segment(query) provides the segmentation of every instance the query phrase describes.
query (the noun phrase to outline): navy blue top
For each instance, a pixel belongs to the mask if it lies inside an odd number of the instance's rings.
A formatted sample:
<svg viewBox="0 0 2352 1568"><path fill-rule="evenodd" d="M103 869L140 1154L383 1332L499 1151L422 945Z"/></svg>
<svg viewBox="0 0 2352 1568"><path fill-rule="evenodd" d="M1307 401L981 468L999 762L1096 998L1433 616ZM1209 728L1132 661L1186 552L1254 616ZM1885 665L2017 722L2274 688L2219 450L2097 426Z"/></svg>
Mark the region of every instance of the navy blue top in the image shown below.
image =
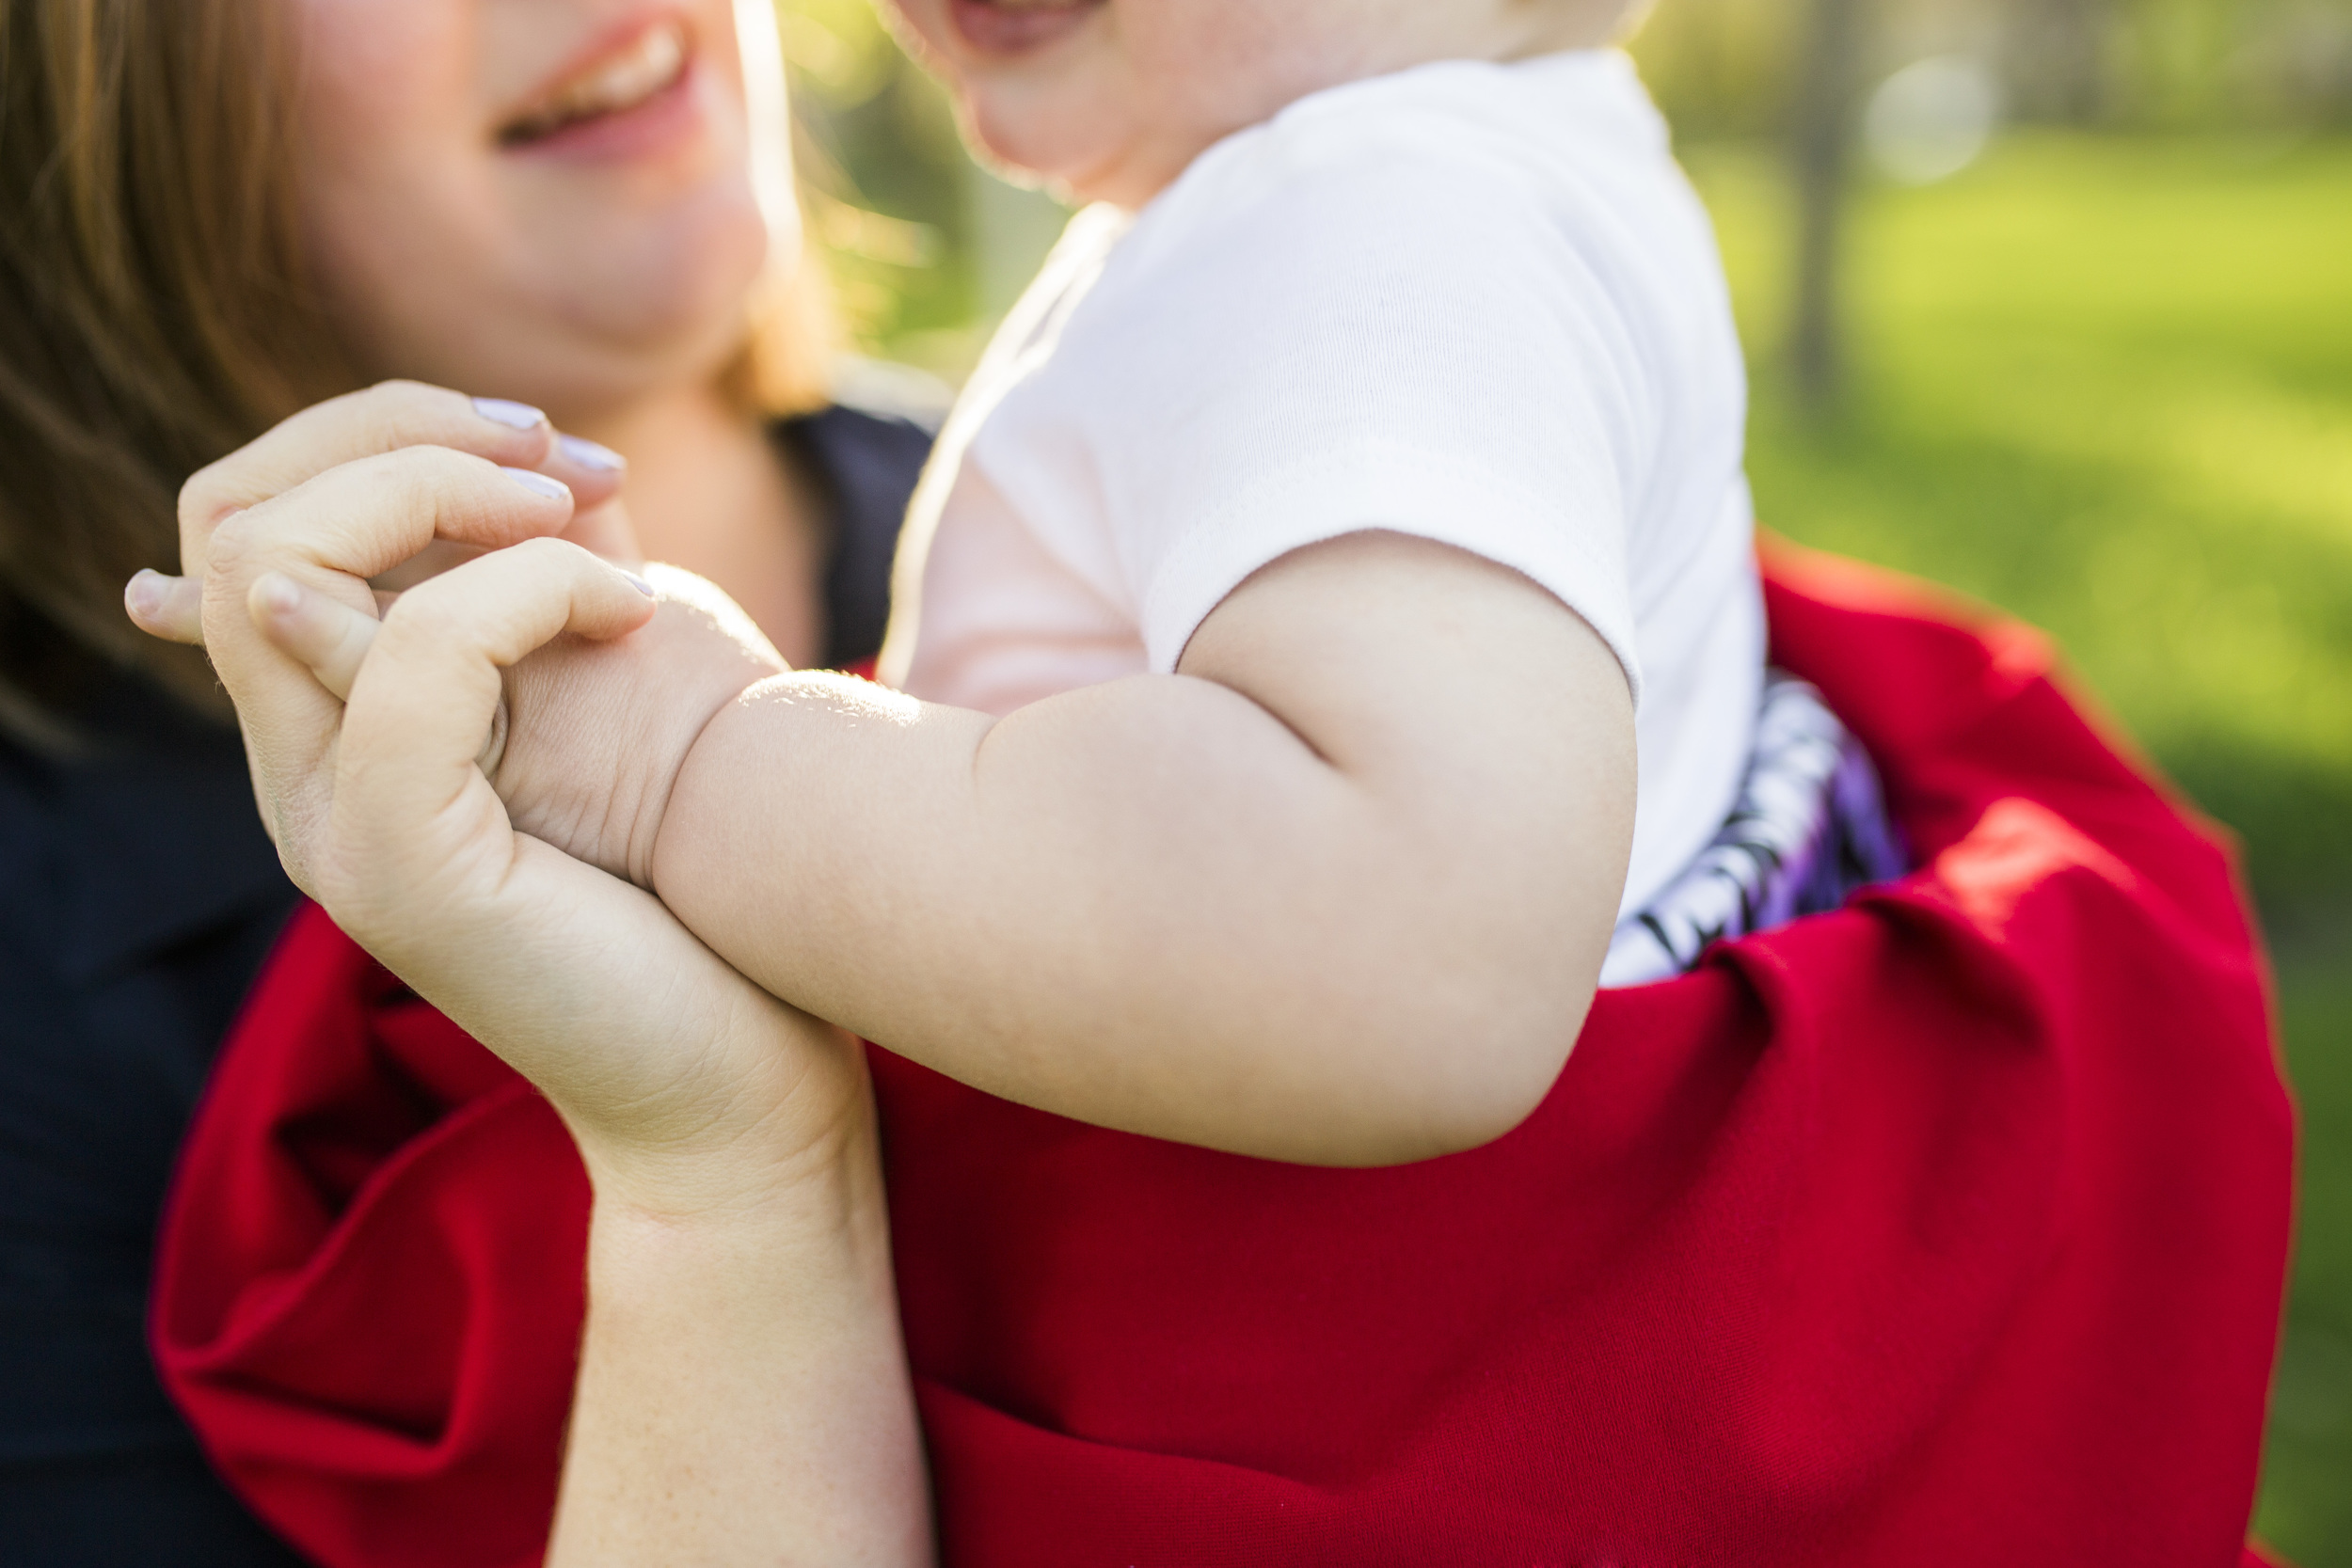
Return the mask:
<svg viewBox="0 0 2352 1568"><path fill-rule="evenodd" d="M158 1212L177 1146L219 1043L297 898L260 826L237 736L191 718L138 681L125 676L72 717L92 744L70 762L43 758L0 738L0 1560L13 1568L212 1568L299 1561L246 1514L211 1472L160 1386L145 1347L144 1316ZM839 407L778 426L778 436L827 491L833 537L825 589L831 665L854 664L878 651L887 610L888 572L899 523L931 437L911 420Z"/></svg>

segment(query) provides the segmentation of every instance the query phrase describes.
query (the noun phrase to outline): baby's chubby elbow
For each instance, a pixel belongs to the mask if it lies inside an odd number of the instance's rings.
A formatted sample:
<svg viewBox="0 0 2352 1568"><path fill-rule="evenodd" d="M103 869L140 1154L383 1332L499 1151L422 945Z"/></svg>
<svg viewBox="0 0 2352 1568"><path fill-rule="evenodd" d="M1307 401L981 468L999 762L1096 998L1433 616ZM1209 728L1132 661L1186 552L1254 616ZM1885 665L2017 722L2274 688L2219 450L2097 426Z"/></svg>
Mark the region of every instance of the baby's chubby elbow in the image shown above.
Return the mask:
<svg viewBox="0 0 2352 1568"><path fill-rule="evenodd" d="M1387 1113L1350 1164L1375 1165L1405 1164L1479 1148L1512 1132L1538 1110L1557 1085L1595 996L1592 983L1528 980L1440 1006L1411 1008L1412 1018L1396 1018L1376 1049L1387 1061Z"/></svg>
<svg viewBox="0 0 2352 1568"><path fill-rule="evenodd" d="M1374 1100L1381 1147L1360 1164L1396 1164L1466 1151L1504 1137L1534 1115L1554 1090L1596 999L1623 879L1608 846L1589 852L1579 841L1548 847L1529 833L1515 856L1483 844L1448 842L1443 871L1398 875L1389 885L1401 895L1359 899L1352 942L1329 942L1347 923L1336 914L1325 928L1330 946L1346 957L1322 976L1326 1018L1346 1021L1338 1060Z"/></svg>
<svg viewBox="0 0 2352 1568"><path fill-rule="evenodd" d="M1482 1147L1511 1133L1537 1111L1552 1092L1568 1059L1593 997L1588 987L1568 1006L1561 1006L1517 1028L1498 1028L1470 1037L1454 1054L1457 1069L1452 1092L1444 1098L1445 1119L1430 1131L1441 1153L1454 1153Z"/></svg>

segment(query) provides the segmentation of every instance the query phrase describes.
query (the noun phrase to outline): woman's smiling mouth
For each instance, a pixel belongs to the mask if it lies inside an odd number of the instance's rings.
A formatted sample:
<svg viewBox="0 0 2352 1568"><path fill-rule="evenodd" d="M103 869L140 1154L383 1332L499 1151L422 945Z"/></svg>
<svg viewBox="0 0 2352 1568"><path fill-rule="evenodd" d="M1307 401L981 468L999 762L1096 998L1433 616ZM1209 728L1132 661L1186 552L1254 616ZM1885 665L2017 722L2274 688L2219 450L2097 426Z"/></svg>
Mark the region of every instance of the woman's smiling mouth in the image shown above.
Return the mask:
<svg viewBox="0 0 2352 1568"><path fill-rule="evenodd" d="M580 134L644 108L678 87L686 79L691 62L688 33L678 21L669 19L647 26L614 49L601 53L532 100L530 105L505 121L496 134L499 146L509 149L532 148L583 139Z"/></svg>
<svg viewBox="0 0 2352 1568"><path fill-rule="evenodd" d="M1016 54L1051 43L1077 28L1108 0L947 0L957 31L965 42L980 52L992 54Z"/></svg>

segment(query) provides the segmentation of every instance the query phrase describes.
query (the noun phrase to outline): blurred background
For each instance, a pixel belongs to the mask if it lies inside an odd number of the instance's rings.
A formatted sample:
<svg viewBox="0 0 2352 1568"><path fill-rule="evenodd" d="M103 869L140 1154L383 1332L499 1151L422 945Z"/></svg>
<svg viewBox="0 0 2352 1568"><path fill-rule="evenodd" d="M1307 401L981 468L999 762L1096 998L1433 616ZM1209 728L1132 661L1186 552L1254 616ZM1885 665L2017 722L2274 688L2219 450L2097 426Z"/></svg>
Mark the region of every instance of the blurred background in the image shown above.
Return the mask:
<svg viewBox="0 0 2352 1568"><path fill-rule="evenodd" d="M1785 535L1936 578L2050 630L2085 684L2202 807L2235 831L2276 952L2286 1052L2304 1118L2298 1256L2276 1387L2257 1528L2305 1568L2352 1568L2352 0L1665 0L1632 46L1720 229L1755 376L1751 466L1762 516ZM778 0L796 78L812 224L861 349L957 380L1059 230L1064 212L973 166L935 90L898 55L864 0Z"/></svg>

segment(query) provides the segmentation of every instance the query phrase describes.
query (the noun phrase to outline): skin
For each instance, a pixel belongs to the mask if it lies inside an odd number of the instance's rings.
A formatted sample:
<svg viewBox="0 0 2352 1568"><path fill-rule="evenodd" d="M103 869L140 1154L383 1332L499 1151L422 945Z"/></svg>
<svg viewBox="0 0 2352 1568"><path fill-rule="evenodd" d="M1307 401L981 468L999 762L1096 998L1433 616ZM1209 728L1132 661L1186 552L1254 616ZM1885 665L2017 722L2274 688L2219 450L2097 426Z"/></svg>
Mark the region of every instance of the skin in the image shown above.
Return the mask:
<svg viewBox="0 0 2352 1568"><path fill-rule="evenodd" d="M1441 58L1505 59L1607 42L1619 30L1628 8L1619 0L1294 0L1274 6L1250 0L1018 0L996 16L959 17L959 0L889 0L903 38L952 89L970 142L985 155L1023 176L1044 181L1074 199L1140 207L1212 144L1315 91Z"/></svg>
<svg viewBox="0 0 2352 1568"><path fill-rule="evenodd" d="M731 7L608 0L291 0L308 50L299 131L310 241L354 351L378 375L425 373L543 409L567 429L628 451L631 522L614 500L623 470L560 441L548 419L486 418L466 397L400 382L307 412L191 483L183 499L184 579L144 575L125 595L134 619L158 635L205 641L242 711L263 811L294 879L444 1009L541 1085L577 1136L596 1193L589 1245L591 1307L550 1561L928 1561L929 1500L896 1313L870 1099L853 1041L743 981L642 892L507 832L494 797L447 787L477 770L481 719L463 693L498 690L493 654L553 635L604 636L642 622L651 604L627 578L546 536L559 531L621 559L685 560L726 585L759 623L729 608L730 630L774 668L773 643L808 658L820 643L818 515L755 421L719 398L712 380L735 352L782 206L763 206ZM508 149L499 132L616 30L644 23L675 24L692 44L686 113L620 147ZM271 576L359 617L389 700L346 746L343 709L304 669L259 641L246 606L256 578ZM321 847L344 822L436 847L437 876L358 887ZM477 555L473 567L564 584L551 606L525 595L450 610L473 577L432 578L434 569ZM339 765L381 786L335 818L326 809ZM385 622L367 580L408 588ZM553 475L553 497L524 487L501 468ZM779 62L753 54L754 80L780 91ZM215 527L233 517L228 552L207 575ZM517 628L502 610L546 612Z"/></svg>
<svg viewBox="0 0 2352 1568"><path fill-rule="evenodd" d="M589 1338L557 1557L771 1561L779 1543L825 1542L821 1557L912 1553L902 1386L870 1331L887 1301L871 1262L870 1110L830 1071L819 1019L854 1029L966 1081L1087 1120L1251 1153L1346 1164L1422 1158L1501 1135L1548 1092L1590 1005L1624 876L1634 808L1632 709L1622 673L1591 628L1532 582L1423 540L1366 533L1296 552L1245 582L1200 628L1176 673L1072 692L998 721L794 672L702 586L667 577L649 622L582 553L541 542L472 560L410 592L380 620L365 579L432 540L541 539L573 523L485 466L392 437L431 389L385 388L301 436L299 464L251 448L203 476L183 518L190 576L202 578L203 629L246 724L260 787L296 878L395 970L534 1075L575 1125L599 1186ZM1087 196L1144 201L1209 140L1313 87L1431 57L1502 57L1535 46L1517 3L1406 10L1395 0L1312 0L1297 8L1322 30L1286 31L1249 0L1104 0L998 85L949 72L988 145ZM1153 18L1199 24L1166 38L1254 38L1267 47L1159 56ZM1355 37L1381 40L1302 77L1300 62ZM1168 84L1129 116L1119 101L1144 80ZM726 964L795 1006L754 999Z"/></svg>

